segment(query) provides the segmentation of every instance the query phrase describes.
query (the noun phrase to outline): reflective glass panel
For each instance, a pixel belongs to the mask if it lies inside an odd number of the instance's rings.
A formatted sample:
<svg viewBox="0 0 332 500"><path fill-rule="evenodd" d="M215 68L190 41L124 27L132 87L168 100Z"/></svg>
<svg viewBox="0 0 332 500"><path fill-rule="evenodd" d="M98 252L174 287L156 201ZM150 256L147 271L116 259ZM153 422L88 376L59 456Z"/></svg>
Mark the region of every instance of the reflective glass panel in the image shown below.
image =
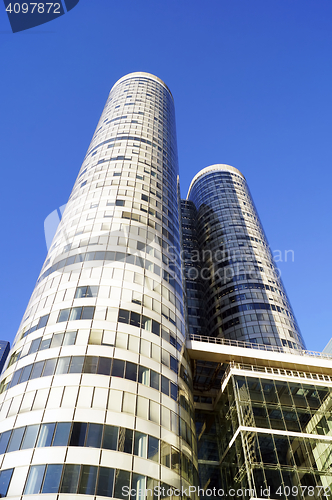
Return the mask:
<svg viewBox="0 0 332 500"><path fill-rule="evenodd" d="M13 469L8 469L0 472L0 497L6 497L7 495L8 488L10 483L13 472Z"/></svg>
<svg viewBox="0 0 332 500"><path fill-rule="evenodd" d="M67 446L70 432L71 428L71 423L67 422L62 422L64 423L58 423L56 429L53 442L53 446Z"/></svg>
<svg viewBox="0 0 332 500"><path fill-rule="evenodd" d="M100 496L112 497L113 495L114 472L114 469L104 468L105 467L100 467L99 469L99 473L97 490L96 494Z"/></svg>
<svg viewBox="0 0 332 500"><path fill-rule="evenodd" d="M55 423L51 423L47 424L42 424L40 430L40 432L38 438L36 447L46 447L51 446L55 425Z"/></svg>
<svg viewBox="0 0 332 500"><path fill-rule="evenodd" d="M82 468L80 481L78 493L82 494L93 495L95 491L96 483L97 471L97 467L88 465L83 465Z"/></svg>
<svg viewBox="0 0 332 500"><path fill-rule="evenodd" d="M14 429L11 438L7 451L7 453L10 452L15 451L20 449L21 444L24 432L25 432L25 427L21 427L21 428Z"/></svg>
<svg viewBox="0 0 332 500"><path fill-rule="evenodd" d="M88 429L88 433L87 437L86 444L85 446L89 447L100 448L102 435L103 427L103 425L90 423Z"/></svg>
<svg viewBox="0 0 332 500"><path fill-rule="evenodd" d="M36 440L40 425L31 425L26 428L26 430L21 448L22 449L34 448Z"/></svg>
<svg viewBox="0 0 332 500"><path fill-rule="evenodd" d="M43 493L57 493L59 489L59 486L61 478L63 466L62 464L52 464L47 466L47 468L43 485L42 492Z"/></svg>
<svg viewBox="0 0 332 500"><path fill-rule="evenodd" d="M41 486L44 474L45 469L46 465L39 465L35 466L31 466L28 477L24 492L25 495L29 495L36 494L40 493Z"/></svg>
<svg viewBox="0 0 332 500"><path fill-rule="evenodd" d="M80 476L80 465L78 465L66 464L64 467L64 471L61 488L60 492L63 493L75 493L77 492L79 476Z"/></svg>

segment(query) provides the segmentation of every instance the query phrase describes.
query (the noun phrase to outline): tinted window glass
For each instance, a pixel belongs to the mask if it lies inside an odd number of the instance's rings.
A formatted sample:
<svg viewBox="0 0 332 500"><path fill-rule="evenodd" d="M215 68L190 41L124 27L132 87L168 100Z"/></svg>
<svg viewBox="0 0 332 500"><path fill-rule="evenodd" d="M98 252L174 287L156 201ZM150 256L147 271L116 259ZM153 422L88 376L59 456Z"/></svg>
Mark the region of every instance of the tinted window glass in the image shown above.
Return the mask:
<svg viewBox="0 0 332 500"><path fill-rule="evenodd" d="M47 468L43 485L42 492L43 493L57 493L59 489L59 485L60 483L63 466L62 464L51 464L53 465L48 465Z"/></svg>
<svg viewBox="0 0 332 500"><path fill-rule="evenodd" d="M9 445L6 453L14 451L21 449L20 448L23 436L25 429L25 427L20 427L22 428L14 429L13 431Z"/></svg>
<svg viewBox="0 0 332 500"><path fill-rule="evenodd" d="M33 341L32 342L29 351L28 355L29 354L35 353L38 349L41 342L41 337L37 339L36 339Z"/></svg>
<svg viewBox="0 0 332 500"><path fill-rule="evenodd" d="M76 341L77 332L76 331L72 331L70 332L66 332L65 335L63 343L64 346L69 345L74 345Z"/></svg>
<svg viewBox="0 0 332 500"><path fill-rule="evenodd" d="M161 391L168 396L169 396L169 380L167 378L162 375L161 378Z"/></svg>
<svg viewBox="0 0 332 500"><path fill-rule="evenodd" d="M71 365L70 366L69 373L82 373L82 371L84 360L84 356L74 356L76 357L72 357Z"/></svg>
<svg viewBox="0 0 332 500"><path fill-rule="evenodd" d="M74 422L69 445L72 446L84 446L85 438L87 427L87 423L75 422Z"/></svg>
<svg viewBox="0 0 332 500"><path fill-rule="evenodd" d="M103 440L102 448L113 450L117 450L117 445L119 428L114 426L105 426Z"/></svg>
<svg viewBox="0 0 332 500"><path fill-rule="evenodd" d="M49 348L51 343L52 338L48 338L50 339L46 339L42 341L40 346L39 350L43 350Z"/></svg>
<svg viewBox="0 0 332 500"><path fill-rule="evenodd" d="M37 494L40 493L40 490L45 470L46 465L39 465L35 466L31 466L28 477L24 492L25 495Z"/></svg>
<svg viewBox="0 0 332 500"><path fill-rule="evenodd" d="M81 317L82 311L82 307L75 307L71 309L71 311L69 319L71 321L79 320Z"/></svg>
<svg viewBox="0 0 332 500"><path fill-rule="evenodd" d="M94 466L84 465L82 467L80 482L79 489L78 493L82 494L93 495L95 490L97 473L97 467Z"/></svg>
<svg viewBox="0 0 332 500"><path fill-rule="evenodd" d="M44 370L42 376L50 376L54 374L56 363L56 358L52 358L54 359L50 359L46 360Z"/></svg>
<svg viewBox="0 0 332 500"><path fill-rule="evenodd" d="M10 386L13 387L19 383L19 380L23 370L21 369L17 371L16 371L13 376Z"/></svg>
<svg viewBox="0 0 332 500"><path fill-rule="evenodd" d="M69 308L60 311L59 316L57 322L62 322L67 321L69 317L70 310Z"/></svg>
<svg viewBox="0 0 332 500"><path fill-rule="evenodd" d="M151 387L156 389L159 390L159 374L156 372L152 370L150 372L150 385Z"/></svg>
<svg viewBox="0 0 332 500"><path fill-rule="evenodd" d="M69 435L71 428L71 423L67 422L63 422L65 423L58 423L56 429L53 442L53 446L67 446L69 437Z"/></svg>
<svg viewBox="0 0 332 500"><path fill-rule="evenodd" d="M51 423L47 424L42 424L41 427L36 447L47 447L51 446L55 425L55 423Z"/></svg>
<svg viewBox="0 0 332 500"><path fill-rule="evenodd" d="M129 488L130 476L130 472L122 470L117 470L116 479L115 477L114 496L116 498L123 499L123 490L124 486Z"/></svg>
<svg viewBox="0 0 332 500"><path fill-rule="evenodd" d="M100 374L106 375L110 375L111 363L112 360L109 358L100 357L99 360L98 368L97 373Z"/></svg>
<svg viewBox="0 0 332 500"><path fill-rule="evenodd" d="M84 307L81 319L93 319L95 308L96 307L92 307L88 306L90 307Z"/></svg>
<svg viewBox="0 0 332 500"><path fill-rule="evenodd" d="M113 496L113 491L114 473L114 469L105 468L100 466L99 473L97 490L96 494L100 496L104 496L111 497Z"/></svg>
<svg viewBox="0 0 332 500"><path fill-rule="evenodd" d="M28 380L29 379L32 368L32 365L27 365L29 366L24 367L22 373L21 380L20 378L20 383L22 383Z"/></svg>
<svg viewBox="0 0 332 500"><path fill-rule="evenodd" d="M0 497L6 497L11 478L12 477L13 469L8 469L0 472Z"/></svg>
<svg viewBox="0 0 332 500"><path fill-rule="evenodd" d="M68 369L71 357L63 357L61 358L59 358L58 361L55 374L66 374L68 371Z"/></svg>
<svg viewBox="0 0 332 500"><path fill-rule="evenodd" d="M148 459L152 460L156 462L159 462L159 440L156 438L152 436L149 436L148 441Z"/></svg>
<svg viewBox="0 0 332 500"><path fill-rule="evenodd" d="M61 334L57 334L53 335L52 341L51 344L51 348L56 347L58 347L62 345L63 338L64 334L62 332Z"/></svg>
<svg viewBox="0 0 332 500"><path fill-rule="evenodd" d="M80 472L80 465L65 464L64 469L64 473L61 488L61 493L76 493L77 491L78 483Z"/></svg>
<svg viewBox="0 0 332 500"><path fill-rule="evenodd" d="M124 361L116 359L113 360L112 372L112 376L121 377L123 377L124 371Z"/></svg>
<svg viewBox="0 0 332 500"><path fill-rule="evenodd" d="M11 431L7 431L1 434L0 441L0 454L1 454L5 453L8 443L10 436L12 431L10 430Z"/></svg>
<svg viewBox="0 0 332 500"><path fill-rule="evenodd" d="M31 379L40 378L44 367L45 361L42 361L35 363L33 366L32 372L30 378Z"/></svg>
<svg viewBox="0 0 332 500"><path fill-rule="evenodd" d="M94 356L89 356L85 358L83 373L92 373L92 374L96 373L98 360L98 357Z"/></svg>
<svg viewBox="0 0 332 500"><path fill-rule="evenodd" d="M88 433L86 442L86 446L89 447L100 448L102 435L103 426L100 424L89 424Z"/></svg>
<svg viewBox="0 0 332 500"><path fill-rule="evenodd" d="M35 445L40 425L31 425L26 428L26 430L21 448L22 449L26 449L33 448Z"/></svg>
<svg viewBox="0 0 332 500"><path fill-rule="evenodd" d="M125 374L125 378L136 382L137 380L137 365L134 363L128 362L127 360Z"/></svg>

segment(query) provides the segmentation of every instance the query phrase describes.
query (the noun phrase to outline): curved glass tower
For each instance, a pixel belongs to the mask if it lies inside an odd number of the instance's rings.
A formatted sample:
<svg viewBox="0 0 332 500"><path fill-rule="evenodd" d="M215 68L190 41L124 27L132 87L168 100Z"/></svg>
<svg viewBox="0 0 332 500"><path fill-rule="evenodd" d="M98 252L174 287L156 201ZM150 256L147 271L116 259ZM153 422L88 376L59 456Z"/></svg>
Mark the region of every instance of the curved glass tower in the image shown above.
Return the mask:
<svg viewBox="0 0 332 500"><path fill-rule="evenodd" d="M218 164L203 169L194 178L189 188L186 204L193 202L197 224L196 233L192 239L198 238L199 256L191 255L192 269L186 260L187 281L196 281L199 287L203 286L205 301L205 322L209 336L220 337L260 344L285 347L291 349L304 349L304 343L274 261L244 176L234 167ZM194 322L189 313L189 327ZM196 329L192 329L191 333L201 333Z"/></svg>
<svg viewBox="0 0 332 500"><path fill-rule="evenodd" d="M121 78L112 89L102 114L10 353L8 365L2 377L0 401L0 494L8 498L44 494L48 500L59 498L80 498L78 496L128 498L128 489L139 490L135 498L155 498L155 486L176 488L195 483L197 463L195 447L190 368L184 350L185 337L182 276L176 256L180 249L177 151L173 98L167 86L155 76L145 73L134 73Z"/></svg>

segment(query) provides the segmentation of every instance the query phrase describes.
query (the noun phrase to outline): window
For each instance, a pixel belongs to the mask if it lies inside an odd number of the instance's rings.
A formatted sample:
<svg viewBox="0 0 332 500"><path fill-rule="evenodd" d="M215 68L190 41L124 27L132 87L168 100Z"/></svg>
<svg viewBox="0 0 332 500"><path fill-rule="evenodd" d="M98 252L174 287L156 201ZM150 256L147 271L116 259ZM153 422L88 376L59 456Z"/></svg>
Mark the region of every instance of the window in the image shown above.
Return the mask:
<svg viewBox="0 0 332 500"><path fill-rule="evenodd" d="M102 447L106 449L115 450L117 449L117 444L118 438L119 428L114 426L106 426L104 431L103 442Z"/></svg>
<svg viewBox="0 0 332 500"><path fill-rule="evenodd" d="M147 458L156 462L159 462L159 439L156 438L152 436L149 436L148 441L148 454Z"/></svg>
<svg viewBox="0 0 332 500"><path fill-rule="evenodd" d="M8 452L19 450L21 445L22 440L25 429L25 427L21 427L13 430L10 442L7 451Z"/></svg>
<svg viewBox="0 0 332 500"><path fill-rule="evenodd" d="M42 489L42 493L58 493L61 478L63 466L62 464L51 464L53 465L48 465L47 468Z"/></svg>
<svg viewBox="0 0 332 500"><path fill-rule="evenodd" d="M114 496L116 498L123 499L123 488L127 487L129 490L130 478L130 472L121 470L117 470L116 479L115 477Z"/></svg>
<svg viewBox="0 0 332 500"><path fill-rule="evenodd" d="M80 465L78 465L66 464L64 467L64 471L61 489L60 493L76 493L77 491L78 484L80 472Z"/></svg>
<svg viewBox="0 0 332 500"><path fill-rule="evenodd" d="M75 295L75 298L96 297L97 297L99 289L99 286L84 286L80 287L77 287Z"/></svg>
<svg viewBox="0 0 332 500"><path fill-rule="evenodd" d="M106 467L100 467L99 469L99 473L97 489L96 495L103 496L112 497L113 495L114 473L114 469L104 468Z"/></svg>
<svg viewBox="0 0 332 500"><path fill-rule="evenodd" d="M127 361L126 364L125 378L136 382L137 380L137 365L133 363Z"/></svg>
<svg viewBox="0 0 332 500"><path fill-rule="evenodd" d="M39 429L39 425L31 425L26 428L26 430L21 448L22 449L26 449L33 448L35 445Z"/></svg>
<svg viewBox="0 0 332 500"><path fill-rule="evenodd" d="M24 492L25 495L39 494L41 489L42 482L46 466L44 465L39 465L35 466L31 466L28 477Z"/></svg>
<svg viewBox="0 0 332 500"><path fill-rule="evenodd" d="M45 327L47 323L49 318L49 314L47 315L46 315L40 318L39 322L38 323L37 329Z"/></svg>
<svg viewBox="0 0 332 500"><path fill-rule="evenodd" d="M11 435L11 431L7 431L3 433L2 432L0 439L0 455L4 453L5 453L8 443L9 440Z"/></svg>
<svg viewBox="0 0 332 500"><path fill-rule="evenodd" d="M69 317L70 309L64 309L60 311L57 322L62 322L67 321Z"/></svg>
<svg viewBox="0 0 332 500"><path fill-rule="evenodd" d="M146 434L136 431L135 430L134 450L134 455L144 458L147 458L147 450L148 438Z"/></svg>
<svg viewBox="0 0 332 500"><path fill-rule="evenodd" d="M112 372L112 376L121 377L123 377L124 371L124 366L125 362L121 360L115 359L113 361Z"/></svg>
<svg viewBox="0 0 332 500"><path fill-rule="evenodd" d="M97 473L97 467L88 465L83 465L82 468L79 488L78 493L81 494L94 495Z"/></svg>
<svg viewBox="0 0 332 500"><path fill-rule="evenodd" d="M88 306L86 307L76 307L69 309L65 309L60 311L57 322L62 322L70 320L70 321L79 320L89 319L93 319L95 309L96 308L92 306Z"/></svg>
<svg viewBox="0 0 332 500"><path fill-rule="evenodd" d="M67 446L70 432L71 428L71 423L67 422L62 422L64 423L58 423L56 429L53 442L53 446Z"/></svg>
<svg viewBox="0 0 332 500"><path fill-rule="evenodd" d="M90 423L89 425L87 437L85 446L88 447L100 448L103 428L104 427L100 424L92 424Z"/></svg>
<svg viewBox="0 0 332 500"><path fill-rule="evenodd" d="M55 423L50 423L46 424L42 424L41 427L36 447L47 447L51 446L55 425Z"/></svg>
<svg viewBox="0 0 332 500"><path fill-rule="evenodd" d="M6 497L9 486L13 472L13 469L8 469L0 472L0 497Z"/></svg>
<svg viewBox="0 0 332 500"><path fill-rule="evenodd" d="M87 427L87 423L75 422L74 422L72 431L71 435L71 439L69 445L70 446L84 446Z"/></svg>

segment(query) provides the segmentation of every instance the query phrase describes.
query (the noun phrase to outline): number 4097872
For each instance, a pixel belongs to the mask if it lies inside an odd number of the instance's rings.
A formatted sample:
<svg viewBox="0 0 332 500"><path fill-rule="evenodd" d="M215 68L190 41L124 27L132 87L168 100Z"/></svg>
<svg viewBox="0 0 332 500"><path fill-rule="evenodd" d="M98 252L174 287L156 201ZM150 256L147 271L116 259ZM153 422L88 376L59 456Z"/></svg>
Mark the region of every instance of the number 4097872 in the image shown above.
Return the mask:
<svg viewBox="0 0 332 500"><path fill-rule="evenodd" d="M60 9L61 6L60 3L22 3L24 4L14 3L15 4L10 3L5 10L10 13L17 13L15 14L22 13L38 13L42 14L44 13L61 14Z"/></svg>

